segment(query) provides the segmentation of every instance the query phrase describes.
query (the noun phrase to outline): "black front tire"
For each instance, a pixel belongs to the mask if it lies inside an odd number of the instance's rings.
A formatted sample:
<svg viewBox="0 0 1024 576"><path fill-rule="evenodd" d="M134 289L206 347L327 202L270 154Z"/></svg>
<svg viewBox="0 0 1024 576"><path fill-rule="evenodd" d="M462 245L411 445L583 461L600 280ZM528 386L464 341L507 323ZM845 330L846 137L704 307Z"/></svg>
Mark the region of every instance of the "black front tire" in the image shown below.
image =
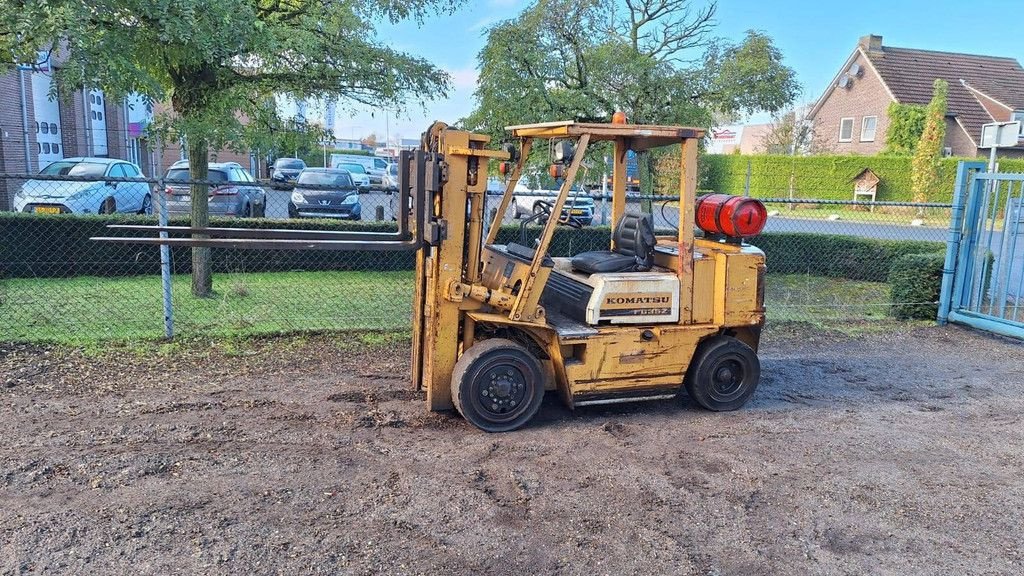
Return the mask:
<svg viewBox="0 0 1024 576"><path fill-rule="evenodd" d="M742 407L754 393L760 379L760 364L756 352L743 342L729 336L717 336L700 344L685 377L685 388L690 397L703 408L714 411L731 411Z"/></svg>
<svg viewBox="0 0 1024 576"><path fill-rule="evenodd" d="M487 432L506 432L519 428L532 419L539 409L544 395L544 373L538 359L521 345L506 339L494 338L475 344L459 358L453 371L451 385L453 403L460 414L473 425Z"/></svg>

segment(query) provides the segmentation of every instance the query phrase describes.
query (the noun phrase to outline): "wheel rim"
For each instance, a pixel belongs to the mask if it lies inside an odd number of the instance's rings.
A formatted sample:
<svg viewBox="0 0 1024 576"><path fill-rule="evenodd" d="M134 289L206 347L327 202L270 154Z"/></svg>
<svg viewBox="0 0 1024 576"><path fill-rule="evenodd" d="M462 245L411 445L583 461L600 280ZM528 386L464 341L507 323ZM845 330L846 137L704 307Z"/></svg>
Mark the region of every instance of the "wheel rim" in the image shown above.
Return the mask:
<svg viewBox="0 0 1024 576"><path fill-rule="evenodd" d="M150 196L146 196L143 200L142 213L145 214L152 214L152 200Z"/></svg>
<svg viewBox="0 0 1024 576"><path fill-rule="evenodd" d="M742 359L735 355L727 355L715 363L710 372L711 376L711 384L710 391L713 398L719 401L728 401L742 394L748 372Z"/></svg>
<svg viewBox="0 0 1024 576"><path fill-rule="evenodd" d="M477 373L471 387L471 401L479 413L490 422L502 423L514 420L528 410L537 388L528 363L513 357L500 357L487 362Z"/></svg>

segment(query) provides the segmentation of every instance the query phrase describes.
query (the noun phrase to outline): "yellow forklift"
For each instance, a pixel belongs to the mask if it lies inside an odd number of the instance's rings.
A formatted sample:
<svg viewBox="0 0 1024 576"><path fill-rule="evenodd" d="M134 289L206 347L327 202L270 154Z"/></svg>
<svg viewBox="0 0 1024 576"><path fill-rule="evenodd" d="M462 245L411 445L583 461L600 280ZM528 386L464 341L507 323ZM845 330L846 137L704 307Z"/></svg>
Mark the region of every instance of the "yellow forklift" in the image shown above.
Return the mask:
<svg viewBox="0 0 1024 576"><path fill-rule="evenodd" d="M487 149L489 137L434 123L423 136L420 150L402 152L399 161L399 202L398 231L387 233L126 226L192 237L103 238L110 241L258 249L409 250L417 253L412 324L412 384L425 391L430 410L456 410L476 427L489 432L511 431L524 425L537 413L546 390L556 390L568 407L674 397L684 390L696 403L709 410L735 410L752 396L761 375L756 352L764 319L764 254L742 240L759 234L766 219L765 206L749 198L719 195L696 198L697 149L703 130L677 126L631 125L618 114L611 124L556 122L508 127L511 141L500 150ZM604 142L612 143L612 234L609 249L553 259L547 252L557 226L574 224L566 204L589 146ZM681 156L677 234L656 237L651 215L627 210L626 153L680 144ZM536 140L548 140L553 173L563 180L556 198L540 203L543 227L534 242L496 244L497 235ZM489 161L508 162L510 176L489 227L484 225ZM704 232L695 238L694 223Z"/></svg>

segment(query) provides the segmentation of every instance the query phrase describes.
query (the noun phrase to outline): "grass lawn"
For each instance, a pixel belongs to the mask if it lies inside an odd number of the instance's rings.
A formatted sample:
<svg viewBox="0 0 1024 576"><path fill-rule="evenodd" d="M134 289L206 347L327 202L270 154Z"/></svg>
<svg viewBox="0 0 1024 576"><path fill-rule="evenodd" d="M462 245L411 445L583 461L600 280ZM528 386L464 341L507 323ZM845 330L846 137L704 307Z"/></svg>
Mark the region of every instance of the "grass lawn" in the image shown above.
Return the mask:
<svg viewBox="0 0 1024 576"><path fill-rule="evenodd" d="M339 272L234 273L214 275L214 298L198 299L191 297L189 276L175 276L172 283L175 333L185 337L233 337L306 331L341 330L382 331L407 330L410 324L413 272ZM111 340L151 340L163 337L163 317L160 279L154 276L116 278L84 277L64 279L0 279L0 341L46 341L75 344ZM894 323L887 315L890 288L885 284L795 274L767 276L766 299L769 325L802 322L823 329L851 331L888 327Z"/></svg>
<svg viewBox="0 0 1024 576"><path fill-rule="evenodd" d="M185 336L239 336L315 330L392 330L408 328L411 314L412 272L341 272L232 273L214 275L214 294L213 298L199 299L190 296L190 276L175 276L172 281L175 333ZM117 278L81 277L65 279L18 279L0 280L0 340L35 341L78 343L109 339L129 340L162 338L164 332L161 282L157 275Z"/></svg>

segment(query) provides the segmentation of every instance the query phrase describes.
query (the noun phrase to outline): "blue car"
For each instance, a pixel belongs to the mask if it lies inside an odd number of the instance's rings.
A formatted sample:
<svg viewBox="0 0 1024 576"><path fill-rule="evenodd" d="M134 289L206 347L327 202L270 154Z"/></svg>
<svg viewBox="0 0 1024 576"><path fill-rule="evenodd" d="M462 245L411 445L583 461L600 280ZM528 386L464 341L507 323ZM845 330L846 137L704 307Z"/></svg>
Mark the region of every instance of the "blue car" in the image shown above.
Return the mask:
<svg viewBox="0 0 1024 576"><path fill-rule="evenodd" d="M327 218L361 220L361 208L358 191L348 170L325 168L306 168L299 174L289 202L288 210L290 218Z"/></svg>

